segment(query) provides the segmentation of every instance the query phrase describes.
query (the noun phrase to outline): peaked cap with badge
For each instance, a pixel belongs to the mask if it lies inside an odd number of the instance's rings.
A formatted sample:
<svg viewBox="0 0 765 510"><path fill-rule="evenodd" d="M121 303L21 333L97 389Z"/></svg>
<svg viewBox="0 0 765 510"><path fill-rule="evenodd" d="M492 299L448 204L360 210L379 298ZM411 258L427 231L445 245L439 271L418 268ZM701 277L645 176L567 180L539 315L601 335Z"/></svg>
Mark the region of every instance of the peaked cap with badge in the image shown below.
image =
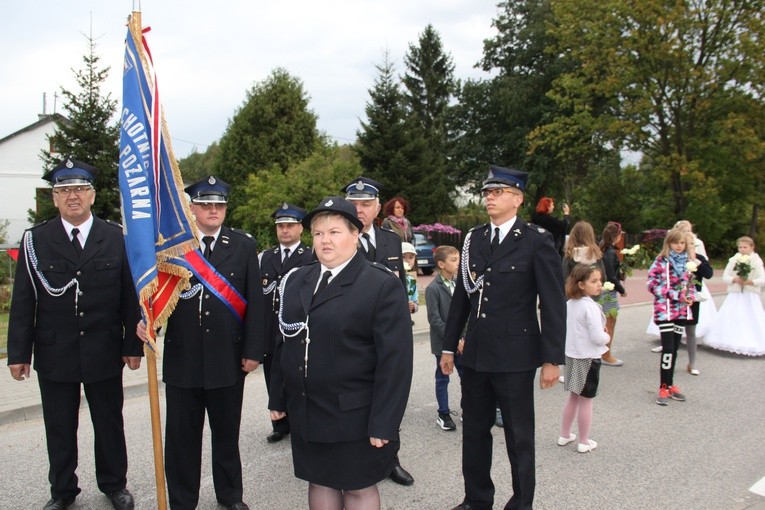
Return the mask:
<svg viewBox="0 0 765 510"><path fill-rule="evenodd" d="M227 202L231 187L228 183L212 175L206 177L186 187L184 191L190 196L191 202L196 204L203 203L213 203L226 204Z"/></svg>
<svg viewBox="0 0 765 510"><path fill-rule="evenodd" d="M306 210L295 205L285 202L271 214L271 217L275 219L275 224L284 223L300 223L303 218L306 214Z"/></svg>
<svg viewBox="0 0 765 510"><path fill-rule="evenodd" d="M382 184L372 179L360 175L344 187L341 191L345 193L347 200L370 200L378 198L380 190L384 187Z"/></svg>
<svg viewBox="0 0 765 510"><path fill-rule="evenodd" d="M60 162L56 167L45 174L42 179L49 181L54 188L66 186L85 185L92 185L100 169L78 160L68 157Z"/></svg>
<svg viewBox="0 0 765 510"><path fill-rule="evenodd" d="M520 170L512 168L506 168L493 165L489 168L488 177L484 180L481 191L489 189L510 187L515 188L523 192L525 189L529 174Z"/></svg>

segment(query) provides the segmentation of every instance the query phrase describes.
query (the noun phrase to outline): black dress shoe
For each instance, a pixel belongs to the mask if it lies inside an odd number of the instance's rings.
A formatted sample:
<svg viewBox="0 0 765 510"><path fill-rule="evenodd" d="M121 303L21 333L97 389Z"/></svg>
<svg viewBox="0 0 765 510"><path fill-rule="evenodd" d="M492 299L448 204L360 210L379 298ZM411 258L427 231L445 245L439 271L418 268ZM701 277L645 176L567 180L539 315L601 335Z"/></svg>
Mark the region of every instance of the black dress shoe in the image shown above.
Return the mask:
<svg viewBox="0 0 765 510"><path fill-rule="evenodd" d="M461 503L461 504L453 508L452 510L474 510L474 507L466 503Z"/></svg>
<svg viewBox="0 0 765 510"><path fill-rule="evenodd" d="M134 510L134 502L133 497L130 492L126 489L121 489L107 495L111 502L114 509L117 510Z"/></svg>
<svg viewBox="0 0 765 510"><path fill-rule="evenodd" d="M238 502L233 504L226 507L229 510L249 510L249 509L248 505L242 502Z"/></svg>
<svg viewBox="0 0 765 510"><path fill-rule="evenodd" d="M68 498L53 498L48 501L42 510L65 510L75 502L75 496L72 496Z"/></svg>
<svg viewBox="0 0 765 510"><path fill-rule="evenodd" d="M389 478L396 483L401 485L408 486L413 484L414 480L410 473L409 473L399 465L396 465L390 473Z"/></svg>
<svg viewBox="0 0 765 510"><path fill-rule="evenodd" d="M280 441L286 437L289 433L290 432L273 431L272 433L267 436L267 441L270 443L275 443Z"/></svg>

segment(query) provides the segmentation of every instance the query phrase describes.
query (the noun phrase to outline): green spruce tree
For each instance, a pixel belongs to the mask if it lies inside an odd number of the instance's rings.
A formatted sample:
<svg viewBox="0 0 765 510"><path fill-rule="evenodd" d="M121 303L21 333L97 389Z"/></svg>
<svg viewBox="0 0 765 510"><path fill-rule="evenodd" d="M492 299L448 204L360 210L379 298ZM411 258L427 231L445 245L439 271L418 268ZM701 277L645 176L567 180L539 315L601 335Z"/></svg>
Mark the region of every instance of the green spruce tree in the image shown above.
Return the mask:
<svg viewBox="0 0 765 510"><path fill-rule="evenodd" d="M101 88L109 73L109 67L99 69L99 57L95 52L96 45L92 36L86 36L88 43L88 53L83 56L84 68L74 72L79 90L73 91L62 88L64 116L56 119L56 128L49 138L50 145L56 148L61 157L72 157L97 167L100 171L95 180L96 199L91 211L99 218L120 221L120 203L117 177L119 142L119 125L114 121L117 105L117 100L112 99L110 94L102 95ZM50 196L40 198L38 211L29 211L30 222L36 223L53 218L58 214ZM52 157L48 151L42 151L41 155L44 165L43 174L56 166L60 161L60 157Z"/></svg>
<svg viewBox="0 0 765 510"><path fill-rule="evenodd" d="M365 175L379 181L383 185L382 200L398 195L404 196L413 205L409 220L416 222L428 221L429 214L424 207L420 207L419 197L412 194L412 187L420 181L421 169L428 167L426 142L413 127L407 116L404 99L395 76L395 69L386 50L383 63L375 66L378 72L373 88L369 90L370 99L367 103L365 109L367 120L361 122L361 129L357 131L357 142L354 148L359 157Z"/></svg>
<svg viewBox="0 0 765 510"><path fill-rule="evenodd" d="M417 215L428 221L435 221L440 214L451 212L454 206L449 194L455 188L454 169L450 165L449 141L451 129L448 112L458 85L454 77L454 66L451 56L444 51L440 36L431 24L419 36L418 45L410 44L404 59L406 71L402 79L404 87L404 101L407 108L409 133L409 139L425 141L424 152L416 156L422 162L416 169L416 177L407 192L412 204L418 211Z"/></svg>

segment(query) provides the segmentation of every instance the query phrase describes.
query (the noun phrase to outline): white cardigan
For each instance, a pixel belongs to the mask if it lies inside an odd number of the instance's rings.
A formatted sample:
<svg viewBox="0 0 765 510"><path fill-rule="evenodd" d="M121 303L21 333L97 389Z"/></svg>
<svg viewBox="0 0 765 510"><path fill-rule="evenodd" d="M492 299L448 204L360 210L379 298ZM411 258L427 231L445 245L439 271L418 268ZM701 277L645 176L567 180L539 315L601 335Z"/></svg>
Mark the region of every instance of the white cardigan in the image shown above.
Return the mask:
<svg viewBox="0 0 765 510"><path fill-rule="evenodd" d="M565 352L566 356L577 359L598 358L608 350L606 346L611 338L605 330L606 319L601 307L589 295L578 299L568 299L567 304L567 316L566 345Z"/></svg>
<svg viewBox="0 0 765 510"><path fill-rule="evenodd" d="M743 291L759 293L761 289L765 284L765 270L763 266L763 261L757 253L753 252L750 256L750 261L752 266L752 270L749 275L748 279L752 281L754 285L748 285L744 286ZM742 292L742 286L737 283L731 283L737 275L733 268L736 264L735 255L729 259L722 277L724 282L728 284L727 293Z"/></svg>

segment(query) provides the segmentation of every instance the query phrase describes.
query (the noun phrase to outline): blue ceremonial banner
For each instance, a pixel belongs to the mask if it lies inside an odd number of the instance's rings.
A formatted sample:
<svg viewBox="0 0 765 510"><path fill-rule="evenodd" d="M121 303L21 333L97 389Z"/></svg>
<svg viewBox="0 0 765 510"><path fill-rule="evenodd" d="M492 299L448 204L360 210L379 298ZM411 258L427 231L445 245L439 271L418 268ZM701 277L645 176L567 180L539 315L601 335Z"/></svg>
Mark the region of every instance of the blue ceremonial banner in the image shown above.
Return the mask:
<svg viewBox="0 0 765 510"><path fill-rule="evenodd" d="M121 112L119 178L126 247L134 282L147 323L154 326L162 324L173 310L181 290L187 288L191 274L188 269L173 261L173 257L182 257L189 252L199 248L196 227L184 195L181 175L174 156L159 99L156 75L147 42L140 24L129 23L126 41L123 81L123 103Z"/></svg>

